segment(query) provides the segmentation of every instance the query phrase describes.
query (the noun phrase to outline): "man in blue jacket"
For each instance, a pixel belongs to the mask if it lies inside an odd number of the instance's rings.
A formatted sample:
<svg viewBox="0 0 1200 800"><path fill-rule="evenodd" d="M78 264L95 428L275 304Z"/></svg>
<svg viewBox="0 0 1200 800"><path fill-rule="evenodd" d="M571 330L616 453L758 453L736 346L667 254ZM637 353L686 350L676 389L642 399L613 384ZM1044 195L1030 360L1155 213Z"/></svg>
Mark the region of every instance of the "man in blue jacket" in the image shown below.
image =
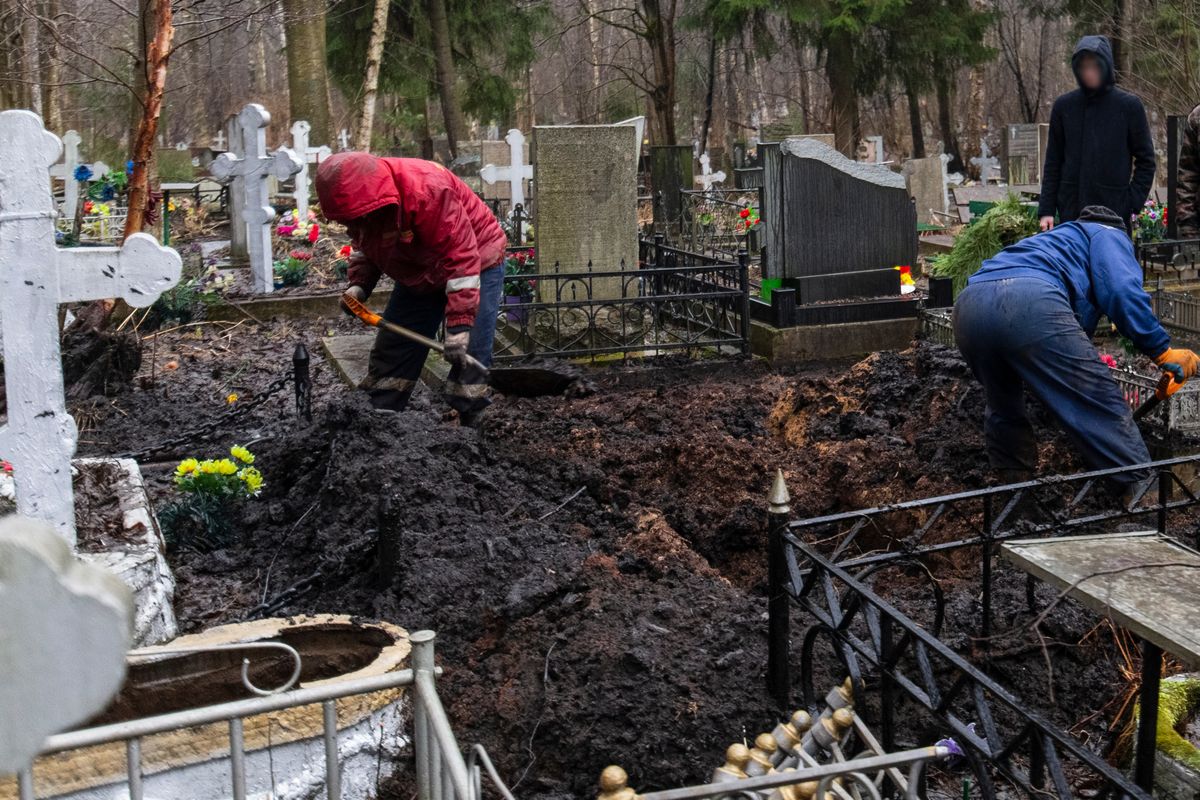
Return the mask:
<svg viewBox="0 0 1200 800"><path fill-rule="evenodd" d="M1138 97L1115 86L1116 76L1110 42L1105 36L1085 36L1077 43L1072 60L1072 66L1079 88L1057 98L1052 109L1039 206L1040 227L1044 231L1054 227L1056 212L1061 222L1075 220L1086 205L1104 206L1114 211L1128 228L1131 216L1143 207L1152 185L1155 168L1155 153L1145 110Z"/></svg>
<svg viewBox="0 0 1200 800"><path fill-rule="evenodd" d="M1024 385L1056 416L1091 469L1105 469L1144 463L1152 460L1127 405L1091 339L1100 316L1105 315L1142 352L1181 383L1192 377L1200 366L1200 357L1190 350L1171 348L1169 336L1155 317L1123 220L1109 209L1089 205L1076 220L1012 245L984 263L955 301L954 314L955 340L986 393L985 438L990 461L1005 484L1031 479L1037 466L1037 443L1025 408ZM1128 488L1149 476L1125 474L1117 482Z"/></svg>

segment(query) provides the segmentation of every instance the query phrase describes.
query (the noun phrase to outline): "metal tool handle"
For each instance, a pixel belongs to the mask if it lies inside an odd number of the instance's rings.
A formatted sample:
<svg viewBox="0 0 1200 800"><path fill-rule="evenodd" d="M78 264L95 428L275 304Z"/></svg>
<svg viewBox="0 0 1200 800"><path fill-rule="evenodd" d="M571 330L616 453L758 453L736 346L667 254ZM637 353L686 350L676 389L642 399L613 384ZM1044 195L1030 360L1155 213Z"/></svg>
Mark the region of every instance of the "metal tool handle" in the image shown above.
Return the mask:
<svg viewBox="0 0 1200 800"><path fill-rule="evenodd" d="M368 325L385 329L423 345L439 353L444 355L445 349L444 344L410 329L384 319L381 315L375 313L355 297L349 294L343 294L342 302L348 310ZM463 365L472 367L487 374L489 369L468 353L464 353L462 359Z"/></svg>

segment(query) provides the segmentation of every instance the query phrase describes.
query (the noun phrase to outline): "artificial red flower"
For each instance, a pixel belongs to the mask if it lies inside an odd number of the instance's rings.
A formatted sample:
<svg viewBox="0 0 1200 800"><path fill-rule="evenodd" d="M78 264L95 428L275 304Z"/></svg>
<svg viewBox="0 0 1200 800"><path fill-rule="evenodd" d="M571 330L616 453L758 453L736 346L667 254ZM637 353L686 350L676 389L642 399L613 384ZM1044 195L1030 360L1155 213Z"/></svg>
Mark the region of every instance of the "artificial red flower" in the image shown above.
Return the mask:
<svg viewBox="0 0 1200 800"><path fill-rule="evenodd" d="M93 201L89 200L86 200L83 206L84 213L90 213L93 211L94 205Z"/></svg>
<svg viewBox="0 0 1200 800"><path fill-rule="evenodd" d="M294 249L290 251L289 256L297 260L304 261L311 260L313 256L311 252L299 249Z"/></svg>
<svg viewBox="0 0 1200 800"><path fill-rule="evenodd" d="M0 472L9 473L13 473L13 466L9 461L5 460L0 460Z"/></svg>
<svg viewBox="0 0 1200 800"><path fill-rule="evenodd" d="M344 245L339 251L339 257L347 259L351 256L352 249L351 245Z"/></svg>
<svg viewBox="0 0 1200 800"><path fill-rule="evenodd" d="M315 244L319 236L319 227L315 222L309 226L308 238L309 244Z"/></svg>
<svg viewBox="0 0 1200 800"><path fill-rule="evenodd" d="M1100 355L1100 359L1102 363L1111 368L1116 368L1118 365L1115 357L1109 354L1105 353Z"/></svg>
<svg viewBox="0 0 1200 800"><path fill-rule="evenodd" d="M746 219L750 216L751 212L749 208L743 208L739 213L739 215L742 219Z"/></svg>

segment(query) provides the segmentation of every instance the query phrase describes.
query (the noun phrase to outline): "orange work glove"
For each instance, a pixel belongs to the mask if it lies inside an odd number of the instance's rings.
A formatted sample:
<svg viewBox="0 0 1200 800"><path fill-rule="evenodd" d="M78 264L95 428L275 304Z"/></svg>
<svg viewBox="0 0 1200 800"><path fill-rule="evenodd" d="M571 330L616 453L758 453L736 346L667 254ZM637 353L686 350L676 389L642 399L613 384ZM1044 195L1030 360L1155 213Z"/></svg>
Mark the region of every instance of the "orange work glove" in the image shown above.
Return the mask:
<svg viewBox="0 0 1200 800"><path fill-rule="evenodd" d="M1169 348L1153 360L1162 369L1173 374L1177 382L1182 384L1195 375L1200 369L1200 356L1191 350L1180 348Z"/></svg>

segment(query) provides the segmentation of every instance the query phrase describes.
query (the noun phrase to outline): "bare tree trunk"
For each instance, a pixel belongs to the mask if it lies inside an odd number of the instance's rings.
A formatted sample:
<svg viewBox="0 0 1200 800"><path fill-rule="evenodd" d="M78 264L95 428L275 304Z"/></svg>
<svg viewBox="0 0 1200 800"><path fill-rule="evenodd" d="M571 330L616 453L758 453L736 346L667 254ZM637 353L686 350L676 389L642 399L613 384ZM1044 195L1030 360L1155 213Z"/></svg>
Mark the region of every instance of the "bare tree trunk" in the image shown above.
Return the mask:
<svg viewBox="0 0 1200 800"><path fill-rule="evenodd" d="M310 124L310 142L313 146L332 145L334 140L328 76L326 65L326 0L282 0L285 18L289 104L292 120L307 120Z"/></svg>
<svg viewBox="0 0 1200 800"><path fill-rule="evenodd" d="M168 64L174 32L171 4L170 0L153 0L153 38L149 40L145 53L146 75L145 94L140 98L143 111L137 129L132 152L133 170L129 181L127 217L124 232L124 238L142 230L150 194L150 169L162 107Z"/></svg>
<svg viewBox="0 0 1200 800"><path fill-rule="evenodd" d="M665 9L659 0L641 0L646 28L646 40L650 49L653 68L653 88L650 95L656 125L655 138L657 145L674 145L677 140L675 118L675 110L677 89L676 80L676 46L674 32L675 0L669 0Z"/></svg>
<svg viewBox="0 0 1200 800"><path fill-rule="evenodd" d="M1131 56L1129 44L1130 22L1130 12L1128 0L1114 0L1112 14L1112 34L1111 41L1114 60L1118 78L1128 80L1131 75Z"/></svg>
<svg viewBox="0 0 1200 800"><path fill-rule="evenodd" d="M434 156L434 151L431 122L432 110L432 106L431 93L427 93L425 100L425 112L421 118L421 158L428 160L432 160Z"/></svg>
<svg viewBox="0 0 1200 800"><path fill-rule="evenodd" d="M947 165L949 172L963 171L963 164L959 144L953 122L953 94L951 82L952 78L940 74L936 80L939 128L943 143L944 153L951 157Z"/></svg>
<svg viewBox="0 0 1200 800"><path fill-rule="evenodd" d="M456 77L446 0L425 0L429 19L433 44L436 80L450 152L453 159L458 157L458 142L466 137L465 124L455 89Z"/></svg>
<svg viewBox="0 0 1200 800"><path fill-rule="evenodd" d="M708 141L714 113L714 101L715 87L717 80L717 47L718 43L716 35L712 32L709 43L708 71L703 125L699 142L701 154L708 151Z"/></svg>
<svg viewBox="0 0 1200 800"><path fill-rule="evenodd" d="M375 0L375 6L368 49L361 110L353 142L354 149L369 152L374 121L382 54L386 37L390 0Z"/></svg>
<svg viewBox="0 0 1200 800"><path fill-rule="evenodd" d="M24 31L22 10L19 4L13 0L0 0L0 72L3 76L0 80L0 108L8 109L17 108L27 108L29 104L28 84L23 81L24 71L23 65L25 48L23 46Z"/></svg>
<svg viewBox="0 0 1200 800"><path fill-rule="evenodd" d="M744 131L741 125L741 97L739 84L736 73L740 52L736 47L727 51L725 78L725 104L726 142L731 151L734 144L745 139Z"/></svg>
<svg viewBox="0 0 1200 800"><path fill-rule="evenodd" d="M59 12L59 0L45 0L41 6L41 14L48 29L42 37L42 43L39 53L39 70L43 80L41 112L46 129L59 133L62 129L61 108L61 71L57 43L54 36L56 32Z"/></svg>
<svg viewBox="0 0 1200 800"><path fill-rule="evenodd" d="M42 102L42 89L39 74L39 61L38 57L39 49L39 24L35 12L31 9L22 11L22 32L21 73L28 97L28 107L35 110L41 108Z"/></svg>
<svg viewBox="0 0 1200 800"><path fill-rule="evenodd" d="M926 148L924 140L923 126L919 98L910 81L906 80L905 85L912 141L912 158L924 158L926 154Z"/></svg>
<svg viewBox="0 0 1200 800"><path fill-rule="evenodd" d="M597 0L586 0L585 9L588 16L588 36L591 60L592 101L591 106L593 112L592 121L598 123L602 121L604 105L601 62L601 38L602 34L599 20L596 15L597 11Z"/></svg>
<svg viewBox="0 0 1200 800"><path fill-rule="evenodd" d="M831 119L837 149L849 158L854 158L860 136L860 120L858 104L858 93L854 83L856 67L853 51L854 42L847 34L839 32L832 35L826 49L826 73L831 93Z"/></svg>

